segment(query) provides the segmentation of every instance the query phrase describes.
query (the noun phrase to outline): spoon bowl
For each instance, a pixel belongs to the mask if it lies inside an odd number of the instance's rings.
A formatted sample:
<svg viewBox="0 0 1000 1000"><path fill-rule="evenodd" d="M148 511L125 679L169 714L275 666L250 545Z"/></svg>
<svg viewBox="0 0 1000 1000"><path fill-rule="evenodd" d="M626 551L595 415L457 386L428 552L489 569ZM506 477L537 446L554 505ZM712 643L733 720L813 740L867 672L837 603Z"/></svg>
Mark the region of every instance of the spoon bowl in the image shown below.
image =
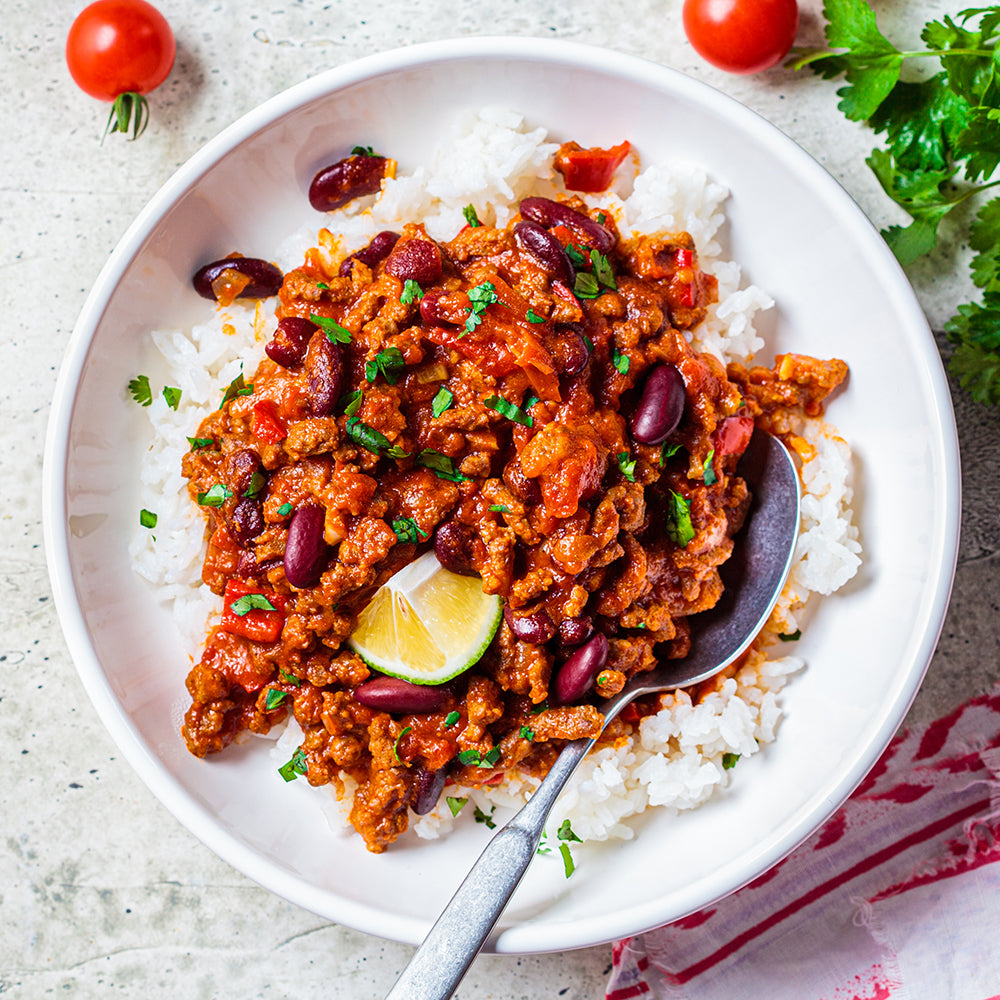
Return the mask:
<svg viewBox="0 0 1000 1000"><path fill-rule="evenodd" d="M733 552L721 573L726 590L714 608L698 615L693 624L690 654L633 677L618 694L601 705L605 726L637 697L697 684L724 670L746 652L768 619L787 578L798 538L801 500L798 473L789 452L778 439L756 430L737 470L747 483L753 500ZM450 997L491 932L535 854L550 810L578 765L598 740L586 737L567 744L530 800L491 840L385 999L391 1000L445 1000Z"/></svg>

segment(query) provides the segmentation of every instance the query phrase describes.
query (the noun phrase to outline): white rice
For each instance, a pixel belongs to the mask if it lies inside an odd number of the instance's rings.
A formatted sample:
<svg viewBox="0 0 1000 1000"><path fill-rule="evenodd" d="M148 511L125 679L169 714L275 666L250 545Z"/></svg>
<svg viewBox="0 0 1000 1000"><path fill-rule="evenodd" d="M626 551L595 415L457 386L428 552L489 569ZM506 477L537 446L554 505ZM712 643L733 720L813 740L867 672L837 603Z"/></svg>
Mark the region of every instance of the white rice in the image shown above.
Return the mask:
<svg viewBox="0 0 1000 1000"><path fill-rule="evenodd" d="M680 810L694 808L731 780L733 760L755 754L774 739L781 715L778 695L790 675L805 665L794 655L770 660L757 650L734 676L719 677L715 690L695 705L685 690L663 697L661 712L643 719L634 738L589 754L552 812L550 831L569 818L575 834L583 840L633 837L628 819L651 806ZM241 372L253 373L276 321L268 309L237 303L187 331L154 332L153 341L169 370L168 383L183 390L176 412L157 394L145 412L152 426L153 442L138 463L142 478L142 506L158 512L156 530L138 529L129 548L135 569L170 607L192 658L199 656L209 620L221 611L221 601L199 582L204 542L203 518L188 499L180 462L202 417L219 405L220 391ZM379 231L421 219L433 239L450 240L464 224L463 207L472 203L482 221L504 226L527 194L557 194L562 188L550 162L557 147L542 128L530 128L522 116L509 110L489 109L462 119L428 164L386 182L379 197L352 204L331 216L319 242L333 258L364 245ZM774 303L759 287L742 285L740 265L724 259L718 238L728 192L694 163L672 162L622 172L613 193L589 198L613 214L623 236L687 231L694 237L702 267L718 279L719 300L692 336L694 346L721 359L748 362L763 345L754 328L754 315ZM796 614L812 593L829 594L848 581L860 565L860 546L851 517L851 462L849 446L822 421L808 421L800 432L812 449L803 465L802 531L789 583L768 625L771 637L797 629ZM417 836L434 839L459 824L519 806L539 782L512 774L502 788L474 789L448 786L446 797L468 802L455 817L444 795L434 812L410 819ZM297 266L318 237L313 230L291 235L274 256L283 269ZM303 737L293 719L276 737L271 754L284 764ZM329 790L316 796L333 826L347 827L350 792L338 804Z"/></svg>

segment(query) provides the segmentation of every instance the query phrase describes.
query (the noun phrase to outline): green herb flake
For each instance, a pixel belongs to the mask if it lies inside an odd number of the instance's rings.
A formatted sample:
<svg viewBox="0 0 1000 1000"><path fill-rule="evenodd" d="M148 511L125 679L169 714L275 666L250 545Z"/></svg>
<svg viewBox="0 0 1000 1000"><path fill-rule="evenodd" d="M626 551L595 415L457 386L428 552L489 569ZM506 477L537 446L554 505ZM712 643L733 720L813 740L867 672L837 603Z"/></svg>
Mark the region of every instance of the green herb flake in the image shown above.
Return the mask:
<svg viewBox="0 0 1000 1000"><path fill-rule="evenodd" d="M290 673L283 668L279 668L279 673L283 681L296 687L301 687L302 679L293 674Z"/></svg>
<svg viewBox="0 0 1000 1000"><path fill-rule="evenodd" d="M267 477L265 473L258 469L252 474L250 482L246 490L242 495L246 498L254 498L258 496L267 483Z"/></svg>
<svg viewBox="0 0 1000 1000"><path fill-rule="evenodd" d="M279 707L289 696L287 692L272 688L268 688L265 697L265 711L272 711Z"/></svg>
<svg viewBox="0 0 1000 1000"><path fill-rule="evenodd" d="M372 146L367 146L355 145L351 151L351 155L356 156L375 157L379 156L374 151Z"/></svg>
<svg viewBox="0 0 1000 1000"><path fill-rule="evenodd" d="M419 538L427 539L428 534L419 527L414 519L405 517L393 520L392 524L392 528L395 533L399 543L418 544Z"/></svg>
<svg viewBox="0 0 1000 1000"><path fill-rule="evenodd" d="M559 850L563 860L565 876L567 879L572 876L575 870L575 864L568 844L564 843L559 843Z"/></svg>
<svg viewBox="0 0 1000 1000"><path fill-rule="evenodd" d="M594 346L593 342L590 337L585 334L584 333L583 338L584 344L588 352L588 354L592 354L594 350Z"/></svg>
<svg viewBox="0 0 1000 1000"><path fill-rule="evenodd" d="M293 512L294 506L289 502L285 502L278 507L276 511L278 515L283 517L287 516Z"/></svg>
<svg viewBox="0 0 1000 1000"><path fill-rule="evenodd" d="M664 468L668 460L680 450L682 446L680 444L664 442L661 448L659 459L659 465Z"/></svg>
<svg viewBox="0 0 1000 1000"><path fill-rule="evenodd" d="M626 375L630 368L630 358L626 355L620 353L618 349L614 348L612 354L612 363L615 369L622 375Z"/></svg>
<svg viewBox="0 0 1000 1000"><path fill-rule="evenodd" d="M540 316L531 309L527 309L526 317L531 324L543 324L546 322L544 318Z"/></svg>
<svg viewBox="0 0 1000 1000"><path fill-rule="evenodd" d="M233 492L228 487L221 483L216 483L207 491L197 493L197 501L199 505L215 508L221 508L225 502L233 496Z"/></svg>
<svg viewBox="0 0 1000 1000"><path fill-rule="evenodd" d="M419 283L412 279L406 279L400 297L400 304L411 304L419 301L423 298L424 292Z"/></svg>
<svg viewBox="0 0 1000 1000"><path fill-rule="evenodd" d="M513 421L529 428L533 426L533 419L527 412L516 405L497 395L491 395L484 400L484 405Z"/></svg>
<svg viewBox="0 0 1000 1000"><path fill-rule="evenodd" d="M475 207L471 204L467 204L463 209L463 215L468 225L473 228L482 226Z"/></svg>
<svg viewBox="0 0 1000 1000"><path fill-rule="evenodd" d="M186 437L191 451L201 450L214 444L216 439L210 438Z"/></svg>
<svg viewBox="0 0 1000 1000"><path fill-rule="evenodd" d="M144 407L151 405L152 401L152 393L148 376L140 374L128 382L127 387L129 393L135 402Z"/></svg>
<svg viewBox="0 0 1000 1000"><path fill-rule="evenodd" d="M330 290L329 284L322 282L317 282L316 288L323 291Z"/></svg>
<svg viewBox="0 0 1000 1000"><path fill-rule="evenodd" d="M416 457L417 464L431 470L437 476L448 481L457 482L467 481L469 477L456 470L452 458L441 453L434 449L423 449Z"/></svg>
<svg viewBox="0 0 1000 1000"><path fill-rule="evenodd" d="M461 717L458 711L452 710L454 711L449 712L444 721L444 725L449 728L458 723Z"/></svg>
<svg viewBox="0 0 1000 1000"><path fill-rule="evenodd" d="M630 482L635 482L636 459L629 459L628 452L622 452L617 454L616 458L619 469L625 478Z"/></svg>
<svg viewBox="0 0 1000 1000"><path fill-rule="evenodd" d="M158 519L158 515L154 512L145 509L141 509L139 517L139 522L142 527L152 529L156 527Z"/></svg>
<svg viewBox="0 0 1000 1000"><path fill-rule="evenodd" d="M800 628L791 633L779 633L778 636L779 640L785 642L792 642L800 640L802 635L802 630Z"/></svg>
<svg viewBox="0 0 1000 1000"><path fill-rule="evenodd" d="M529 741L534 741L535 734L533 730L527 726L521 725L519 733L520 737Z"/></svg>
<svg viewBox="0 0 1000 1000"><path fill-rule="evenodd" d="M399 754L399 748L401 740L409 733L412 731L412 726L408 725L402 729L394 744L393 750L396 761L402 763L402 759Z"/></svg>
<svg viewBox="0 0 1000 1000"><path fill-rule="evenodd" d="M548 702L544 701L540 703L532 706L530 710L531 714L535 715L539 714L548 709Z"/></svg>
<svg viewBox="0 0 1000 1000"><path fill-rule="evenodd" d="M285 781L288 782L296 779L298 775L306 775L308 770L307 760L304 752L300 746L294 751L290 760L279 768L278 772Z"/></svg>
<svg viewBox="0 0 1000 1000"><path fill-rule="evenodd" d="M578 272L575 279L573 290L577 297L583 299L596 299L601 293L600 286L596 277L592 274L588 272Z"/></svg>
<svg viewBox="0 0 1000 1000"><path fill-rule="evenodd" d="M175 411L177 410L182 396L182 389L170 386L165 386L162 392L163 397L170 408Z"/></svg>
<svg viewBox="0 0 1000 1000"><path fill-rule="evenodd" d="M615 277L611 264L608 258L596 250L591 250L590 257L594 275L599 284L611 290L616 290L617 288Z"/></svg>
<svg viewBox="0 0 1000 1000"><path fill-rule="evenodd" d="M703 481L705 485L710 486L717 482L717 478L713 466L713 462L715 455L715 450L714 448L709 451L706 457L703 467Z"/></svg>
<svg viewBox="0 0 1000 1000"><path fill-rule="evenodd" d="M492 504L494 505L489 505L488 509L492 512L505 513L510 513L509 508L504 504Z"/></svg>
<svg viewBox="0 0 1000 1000"><path fill-rule="evenodd" d="M357 389L342 395L338 401L338 407L341 408L346 416L351 417L355 416L362 406L364 397L363 390Z"/></svg>
<svg viewBox="0 0 1000 1000"><path fill-rule="evenodd" d="M481 766L482 757L479 751L475 748L471 748L460 752L457 757L460 763L466 766Z"/></svg>
<svg viewBox="0 0 1000 1000"><path fill-rule="evenodd" d="M377 455L390 447L390 443L387 438L375 429L364 423L357 416L351 416L346 423L346 429L348 434L356 443Z"/></svg>
<svg viewBox="0 0 1000 1000"><path fill-rule="evenodd" d="M585 266L586 262L586 258L578 247L573 244L568 244L564 247L571 262L575 268L581 268Z"/></svg>
<svg viewBox="0 0 1000 1000"><path fill-rule="evenodd" d="M365 378L370 383L374 383L380 373L389 385L396 385L405 367L405 360L400 349L396 347L388 347L377 353L374 359L367 361L365 369Z"/></svg>
<svg viewBox="0 0 1000 1000"><path fill-rule="evenodd" d="M247 396L252 394L253 390L253 384L246 384L243 373L240 373L229 385L223 392L223 396L219 408L220 410L224 408L227 403L241 396Z"/></svg>
<svg viewBox="0 0 1000 1000"><path fill-rule="evenodd" d="M668 536L679 546L683 548L694 538L695 534L690 515L690 501L672 490L668 490L668 512L666 528Z"/></svg>
<svg viewBox="0 0 1000 1000"><path fill-rule="evenodd" d="M446 799L446 803L453 817L458 815L458 814L468 802L468 798L447 796Z"/></svg>
<svg viewBox="0 0 1000 1000"><path fill-rule="evenodd" d="M737 753L727 752L722 756L722 767L727 770L733 768L741 757L741 755Z"/></svg>
<svg viewBox="0 0 1000 1000"><path fill-rule="evenodd" d="M571 822L567 817L560 826L557 832L557 838L561 841L582 843L582 840L572 831Z"/></svg>
<svg viewBox="0 0 1000 1000"><path fill-rule="evenodd" d="M454 399L453 393L445 386L441 386L432 401L432 414L435 418L439 417L452 406Z"/></svg>
<svg viewBox="0 0 1000 1000"><path fill-rule="evenodd" d="M314 314L310 314L309 319L321 329L332 342L340 344L346 344L351 343L352 339L351 332L346 328L331 318Z"/></svg>
<svg viewBox="0 0 1000 1000"><path fill-rule="evenodd" d="M250 593L242 596L232 602L229 606L230 610L239 617L243 617L252 610L258 610L273 611L277 610L267 597L259 593Z"/></svg>
<svg viewBox="0 0 1000 1000"><path fill-rule="evenodd" d="M470 288L467 293L470 305L470 313L465 323L466 332L473 332L481 322L481 315L489 305L499 301L495 286L490 282L484 282Z"/></svg>
<svg viewBox="0 0 1000 1000"><path fill-rule="evenodd" d="M495 806L488 815L477 806L474 811L474 818L477 823L481 823L486 825L488 829L493 829L496 827L496 823L493 817L495 810Z"/></svg>

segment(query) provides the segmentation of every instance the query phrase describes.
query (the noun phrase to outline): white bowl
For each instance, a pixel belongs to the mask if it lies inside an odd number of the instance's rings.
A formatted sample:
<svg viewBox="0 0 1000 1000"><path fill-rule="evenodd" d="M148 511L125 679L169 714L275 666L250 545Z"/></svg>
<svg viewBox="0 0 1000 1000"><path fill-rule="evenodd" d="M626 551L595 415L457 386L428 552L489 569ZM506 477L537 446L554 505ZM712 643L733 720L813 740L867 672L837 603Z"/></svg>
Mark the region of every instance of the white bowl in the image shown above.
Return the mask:
<svg viewBox="0 0 1000 1000"><path fill-rule="evenodd" d="M189 290L193 268L234 248L259 256L315 216L304 194L316 168L358 141L373 144L411 169L422 161L459 108L503 104L588 147L630 139L647 163L682 153L730 188L727 253L779 303L764 331L771 348L847 359L852 376L829 413L855 451L857 516L865 551L865 565L847 590L820 603L798 648L810 665L782 694L787 714L775 743L740 767L728 791L691 813L644 815L635 840L583 848L576 874L566 881L559 864L535 863L517 892L489 946L501 953L534 953L595 944L647 929L701 908L764 872L818 827L862 779L896 731L921 681L942 624L954 569L960 502L955 426L939 357L922 313L900 268L860 210L822 168L777 129L730 99L669 69L604 50L547 40L481 38L430 44L372 56L308 80L262 105L213 139L168 181L131 226L100 275L73 333L56 391L46 449L44 508L49 567L60 617L83 683L114 740L153 792L194 835L248 876L287 899L344 925L403 942L419 942L480 850L489 831L472 825L441 841L405 840L380 857L367 853L359 839L333 836L305 789L275 781L268 755L235 748L210 763L191 757L177 733L187 664L168 616L130 571L126 542L137 514L138 442L135 408L122 389L148 359L144 342L150 329L179 327L205 314L206 304Z"/></svg>

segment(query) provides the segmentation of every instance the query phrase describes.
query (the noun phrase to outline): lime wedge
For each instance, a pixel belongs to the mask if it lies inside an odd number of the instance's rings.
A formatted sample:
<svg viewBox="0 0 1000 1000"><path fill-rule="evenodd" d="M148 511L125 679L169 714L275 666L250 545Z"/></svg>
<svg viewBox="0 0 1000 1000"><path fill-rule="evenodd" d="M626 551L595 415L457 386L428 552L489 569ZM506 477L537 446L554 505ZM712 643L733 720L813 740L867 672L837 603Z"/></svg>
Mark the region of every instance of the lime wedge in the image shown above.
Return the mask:
<svg viewBox="0 0 1000 1000"><path fill-rule="evenodd" d="M441 566L433 552L429 551L401 570L376 591L371 601L360 614L357 627L347 642L370 666L382 673L419 684L440 684L465 671L481 658L500 624L503 607L500 597L483 593L481 579L452 573Z"/></svg>

